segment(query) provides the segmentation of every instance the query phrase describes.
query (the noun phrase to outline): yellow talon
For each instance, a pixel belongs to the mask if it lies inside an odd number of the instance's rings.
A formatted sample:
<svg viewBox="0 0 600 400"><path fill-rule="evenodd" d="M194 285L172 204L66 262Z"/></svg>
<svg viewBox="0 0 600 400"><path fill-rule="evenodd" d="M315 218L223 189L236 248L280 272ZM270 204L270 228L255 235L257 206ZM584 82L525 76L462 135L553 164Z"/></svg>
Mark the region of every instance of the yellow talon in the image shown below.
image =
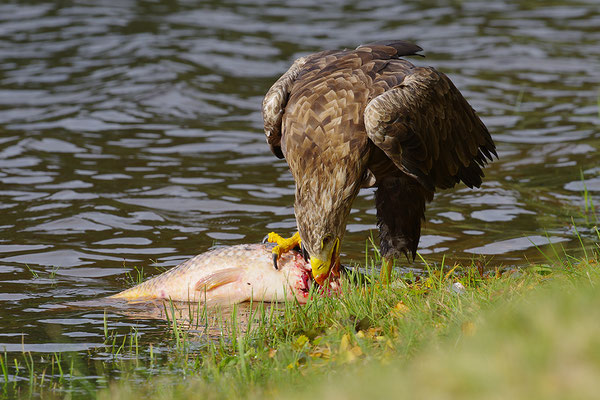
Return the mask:
<svg viewBox="0 0 600 400"><path fill-rule="evenodd" d="M267 241L273 243L278 244L271 250L274 255L275 262L285 253L300 245L301 241L300 235L297 231L292 237L288 238L284 238L275 232L268 233Z"/></svg>

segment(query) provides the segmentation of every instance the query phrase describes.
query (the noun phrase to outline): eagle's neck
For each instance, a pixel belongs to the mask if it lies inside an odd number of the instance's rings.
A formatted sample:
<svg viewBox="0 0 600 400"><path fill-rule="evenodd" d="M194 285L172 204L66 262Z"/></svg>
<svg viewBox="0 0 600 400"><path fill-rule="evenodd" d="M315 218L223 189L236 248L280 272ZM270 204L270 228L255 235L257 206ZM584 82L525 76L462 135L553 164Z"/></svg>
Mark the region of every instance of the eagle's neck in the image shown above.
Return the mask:
<svg viewBox="0 0 600 400"><path fill-rule="evenodd" d="M365 168L362 164L354 165L339 164L326 167L321 165L310 173L305 173L301 179L297 179L296 193L295 212L299 230L303 241L303 245L309 253L315 253L319 250L321 238L328 234L341 240L345 232L348 217L354 200L360 189Z"/></svg>

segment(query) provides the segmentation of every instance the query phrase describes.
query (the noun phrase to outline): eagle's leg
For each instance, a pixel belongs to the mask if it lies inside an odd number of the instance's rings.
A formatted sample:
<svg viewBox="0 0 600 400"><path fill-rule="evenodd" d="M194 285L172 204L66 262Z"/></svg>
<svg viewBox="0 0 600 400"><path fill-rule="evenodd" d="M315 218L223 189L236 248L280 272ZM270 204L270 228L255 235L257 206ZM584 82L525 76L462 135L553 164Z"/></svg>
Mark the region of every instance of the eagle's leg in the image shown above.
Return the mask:
<svg viewBox="0 0 600 400"><path fill-rule="evenodd" d="M391 280L391 274L393 269L394 263L394 259L393 257L387 258L389 257L384 257L381 262L380 279L381 283L389 284Z"/></svg>
<svg viewBox="0 0 600 400"><path fill-rule="evenodd" d="M385 283L389 283L394 263L394 259L398 259L402 255L406 256L409 261L414 260L420 236L421 223L424 219L426 203L433 199L433 192L427 190L414 179L405 174L385 177L378 181L375 197L380 240L380 250L382 257L382 265L380 275L381 280Z"/></svg>
<svg viewBox="0 0 600 400"><path fill-rule="evenodd" d="M296 232L291 238L285 238L274 232L268 234L266 241L278 244L272 250L273 256L273 260L275 268L278 269L278 261L281 255L293 249L301 244L299 232Z"/></svg>

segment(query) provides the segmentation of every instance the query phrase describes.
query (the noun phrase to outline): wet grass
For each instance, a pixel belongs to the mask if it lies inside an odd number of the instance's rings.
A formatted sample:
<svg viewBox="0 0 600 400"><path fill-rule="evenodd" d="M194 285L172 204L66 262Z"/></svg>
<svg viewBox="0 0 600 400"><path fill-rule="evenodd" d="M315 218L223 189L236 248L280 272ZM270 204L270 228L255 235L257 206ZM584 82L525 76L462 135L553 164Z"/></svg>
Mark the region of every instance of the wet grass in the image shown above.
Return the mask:
<svg viewBox="0 0 600 400"><path fill-rule="evenodd" d="M426 273L396 275L392 285L381 285L354 271L343 282L341 295L317 295L304 307L289 301L275 308L260 304L246 308L248 316L234 310L229 315L214 313L199 305L188 305L186 310L171 303L163 305L170 333L168 339L155 342L144 340L135 328L126 333L109 329L106 312L104 320L104 345L84 353L4 353L0 358L0 397L86 397L115 398L145 397L160 398L258 398L319 396L323 397L356 398L374 395L401 397L487 397L537 398L556 390L566 398L587 397L600 371L600 357L596 326L600 316L600 272L598 265L600 234L596 228L597 242L584 246L580 257L571 256L555 245L545 252L547 262L517 270L484 270L482 265L427 265ZM363 267L375 277L378 254L375 249ZM220 326L219 332L209 331L208 326Z"/></svg>
<svg viewBox="0 0 600 400"><path fill-rule="evenodd" d="M133 268L135 272L126 272L125 276L127 284L130 286L134 286L142 283L145 279L144 271L143 267L133 266Z"/></svg>

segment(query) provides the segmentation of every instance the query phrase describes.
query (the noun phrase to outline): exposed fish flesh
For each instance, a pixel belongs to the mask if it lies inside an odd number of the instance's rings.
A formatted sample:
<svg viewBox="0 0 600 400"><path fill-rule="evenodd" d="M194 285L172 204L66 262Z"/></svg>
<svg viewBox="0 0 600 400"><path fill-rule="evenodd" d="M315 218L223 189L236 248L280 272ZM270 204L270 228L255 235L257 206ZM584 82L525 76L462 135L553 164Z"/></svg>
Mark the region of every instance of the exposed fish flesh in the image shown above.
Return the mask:
<svg viewBox="0 0 600 400"><path fill-rule="evenodd" d="M233 304L251 300L272 302L297 299L302 304L307 303L311 282L311 270L309 265L298 251L291 251L283 254L279 260L279 269L273 268L272 249L274 244L245 244L218 248L198 255L167 271L136 286L112 296L110 298L133 300L171 299L175 301L187 301L223 304Z"/></svg>

